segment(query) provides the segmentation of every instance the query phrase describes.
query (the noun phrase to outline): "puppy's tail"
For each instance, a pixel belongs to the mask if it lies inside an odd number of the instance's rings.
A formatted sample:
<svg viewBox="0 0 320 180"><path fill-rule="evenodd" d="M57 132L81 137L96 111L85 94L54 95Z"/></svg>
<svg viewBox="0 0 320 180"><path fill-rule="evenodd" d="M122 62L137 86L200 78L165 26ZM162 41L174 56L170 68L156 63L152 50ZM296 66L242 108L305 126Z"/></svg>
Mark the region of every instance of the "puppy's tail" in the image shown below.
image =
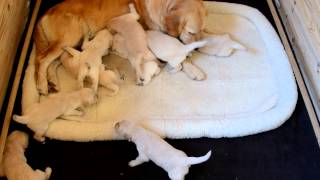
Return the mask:
<svg viewBox="0 0 320 180"><path fill-rule="evenodd" d="M45 170L46 178L46 180L50 179L51 173L52 173L52 169L49 167L48 166Z"/></svg>
<svg viewBox="0 0 320 180"><path fill-rule="evenodd" d="M207 41L198 41L185 45L186 48L185 49L187 53L188 53L198 48L205 46L207 43Z"/></svg>
<svg viewBox="0 0 320 180"><path fill-rule="evenodd" d="M23 116L13 115L13 120L14 120L19 123L23 124L27 124L28 122L28 118L26 118Z"/></svg>
<svg viewBox="0 0 320 180"><path fill-rule="evenodd" d="M199 164L206 161L210 158L211 154L211 151L209 151L206 155L199 157L187 157L185 161L185 164L191 165L195 164Z"/></svg>

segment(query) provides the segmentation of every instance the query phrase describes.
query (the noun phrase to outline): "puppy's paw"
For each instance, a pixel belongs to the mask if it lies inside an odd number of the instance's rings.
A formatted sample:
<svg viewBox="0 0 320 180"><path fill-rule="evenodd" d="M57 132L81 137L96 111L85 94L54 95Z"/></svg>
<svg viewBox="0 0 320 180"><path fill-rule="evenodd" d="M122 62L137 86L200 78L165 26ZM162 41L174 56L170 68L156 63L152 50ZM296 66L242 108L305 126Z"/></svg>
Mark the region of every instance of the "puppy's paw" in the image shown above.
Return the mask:
<svg viewBox="0 0 320 180"><path fill-rule="evenodd" d="M172 65L167 64L165 67L165 68L167 71L168 72L172 74L176 73L182 70L182 66L180 63L178 66L174 67L170 66Z"/></svg>
<svg viewBox="0 0 320 180"><path fill-rule="evenodd" d="M36 133L35 135L34 133L34 139L42 143L43 144L45 144L45 137Z"/></svg>
<svg viewBox="0 0 320 180"><path fill-rule="evenodd" d="M182 68L183 70L189 78L194 80L201 81L206 79L206 74L198 67L189 62L185 62L184 64L183 62L183 66Z"/></svg>
<svg viewBox="0 0 320 180"><path fill-rule="evenodd" d="M145 78L143 77L139 77L136 82L136 85L140 86L144 86L146 83L145 82Z"/></svg>
<svg viewBox="0 0 320 180"><path fill-rule="evenodd" d="M132 160L127 164L131 167L134 167L140 164L142 164L136 160Z"/></svg>

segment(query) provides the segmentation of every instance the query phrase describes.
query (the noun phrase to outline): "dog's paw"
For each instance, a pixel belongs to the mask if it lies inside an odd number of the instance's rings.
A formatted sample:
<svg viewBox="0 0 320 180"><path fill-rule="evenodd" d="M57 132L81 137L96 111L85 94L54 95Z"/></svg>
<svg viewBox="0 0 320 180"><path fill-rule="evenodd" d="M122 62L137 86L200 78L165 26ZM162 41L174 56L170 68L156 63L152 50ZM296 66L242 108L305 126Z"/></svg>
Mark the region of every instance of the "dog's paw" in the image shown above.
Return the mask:
<svg viewBox="0 0 320 180"><path fill-rule="evenodd" d="M201 81L206 79L206 74L198 67L189 62L185 62L184 64L183 62L183 66L182 68L183 70L189 78L194 80Z"/></svg>
<svg viewBox="0 0 320 180"><path fill-rule="evenodd" d="M34 135L34 139L42 143L43 144L45 144L45 137L36 133Z"/></svg>
<svg viewBox="0 0 320 180"><path fill-rule="evenodd" d="M146 82L145 84L145 78L143 77L139 77L136 82L136 85L139 86L143 86L147 84Z"/></svg>

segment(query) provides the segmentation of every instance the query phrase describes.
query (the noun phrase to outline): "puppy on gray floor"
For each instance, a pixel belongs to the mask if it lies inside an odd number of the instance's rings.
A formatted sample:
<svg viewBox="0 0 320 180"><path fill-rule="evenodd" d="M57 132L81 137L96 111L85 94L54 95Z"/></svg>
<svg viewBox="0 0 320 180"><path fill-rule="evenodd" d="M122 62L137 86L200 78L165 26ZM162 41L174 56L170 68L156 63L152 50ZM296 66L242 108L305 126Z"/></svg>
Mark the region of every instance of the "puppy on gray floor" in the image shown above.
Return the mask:
<svg viewBox="0 0 320 180"><path fill-rule="evenodd" d="M83 109L84 106L90 105L96 102L97 100L96 96L92 89L86 88L73 92L69 93L59 93L50 95L42 101L34 104L27 108L23 116L13 115L13 119L19 123L26 124L29 128L35 132L34 138L40 142L44 142L45 138L44 136L48 128L49 124L57 118L61 116L81 116L84 114L83 110L78 110L79 108Z"/></svg>
<svg viewBox="0 0 320 180"><path fill-rule="evenodd" d="M136 159L129 162L129 166L133 167L141 164L150 160L159 166L166 170L171 180L183 180L185 176L188 172L190 166L194 164L198 164L208 160L212 154L210 150L205 156L197 157L189 157L182 151L176 149L169 144L165 141L159 136L152 132L147 130L136 124L133 122L124 120L115 124L115 129L118 134L132 141L136 144L139 155Z"/></svg>
<svg viewBox="0 0 320 180"><path fill-rule="evenodd" d="M47 167L44 172L40 170L33 170L27 163L26 157L24 155L25 150L28 146L28 136L26 133L19 131L14 131L9 135L7 139L3 157L2 164L0 164L0 167L4 173L0 175L6 176L8 180L48 180L50 176L52 171L50 167Z"/></svg>

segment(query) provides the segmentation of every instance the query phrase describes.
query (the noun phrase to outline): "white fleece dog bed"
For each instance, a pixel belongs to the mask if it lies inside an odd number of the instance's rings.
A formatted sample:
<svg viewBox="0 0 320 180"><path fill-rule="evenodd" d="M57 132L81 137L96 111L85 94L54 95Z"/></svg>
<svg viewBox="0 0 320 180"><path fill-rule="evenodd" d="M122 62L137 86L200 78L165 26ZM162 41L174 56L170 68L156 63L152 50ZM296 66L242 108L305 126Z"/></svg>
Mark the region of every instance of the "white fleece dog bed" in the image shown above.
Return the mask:
<svg viewBox="0 0 320 180"><path fill-rule="evenodd" d="M100 97L98 104L89 108L84 121L79 122L75 121L59 120L54 121L50 126L46 136L54 139L80 141L107 140L118 139L113 129L115 122L125 119L134 121L138 121L148 128L153 130L165 137L174 138L187 138L210 137L214 138L227 137L236 137L254 134L270 130L278 127L288 119L294 110L297 99L297 89L292 71L284 49L274 29L264 16L257 10L253 8L236 4L213 2L205 2L209 14L206 20L206 29L217 34L229 33L233 39L247 47L249 51L236 51L232 56L222 58L196 53L192 56L193 62L204 70L208 76L206 81L192 81L182 72L172 74L162 71L160 75L154 78L151 83L143 87L135 85L133 71L128 61L113 55L104 58L106 64L110 67L116 67L124 74L125 80L121 85L119 93L113 97ZM24 88L33 92L28 95L29 103L25 99L23 107L30 103L30 99L37 99L38 94L35 88L33 63L29 63L28 70L25 75ZM62 91L76 90L76 81L69 76L62 67L58 71Z"/></svg>

